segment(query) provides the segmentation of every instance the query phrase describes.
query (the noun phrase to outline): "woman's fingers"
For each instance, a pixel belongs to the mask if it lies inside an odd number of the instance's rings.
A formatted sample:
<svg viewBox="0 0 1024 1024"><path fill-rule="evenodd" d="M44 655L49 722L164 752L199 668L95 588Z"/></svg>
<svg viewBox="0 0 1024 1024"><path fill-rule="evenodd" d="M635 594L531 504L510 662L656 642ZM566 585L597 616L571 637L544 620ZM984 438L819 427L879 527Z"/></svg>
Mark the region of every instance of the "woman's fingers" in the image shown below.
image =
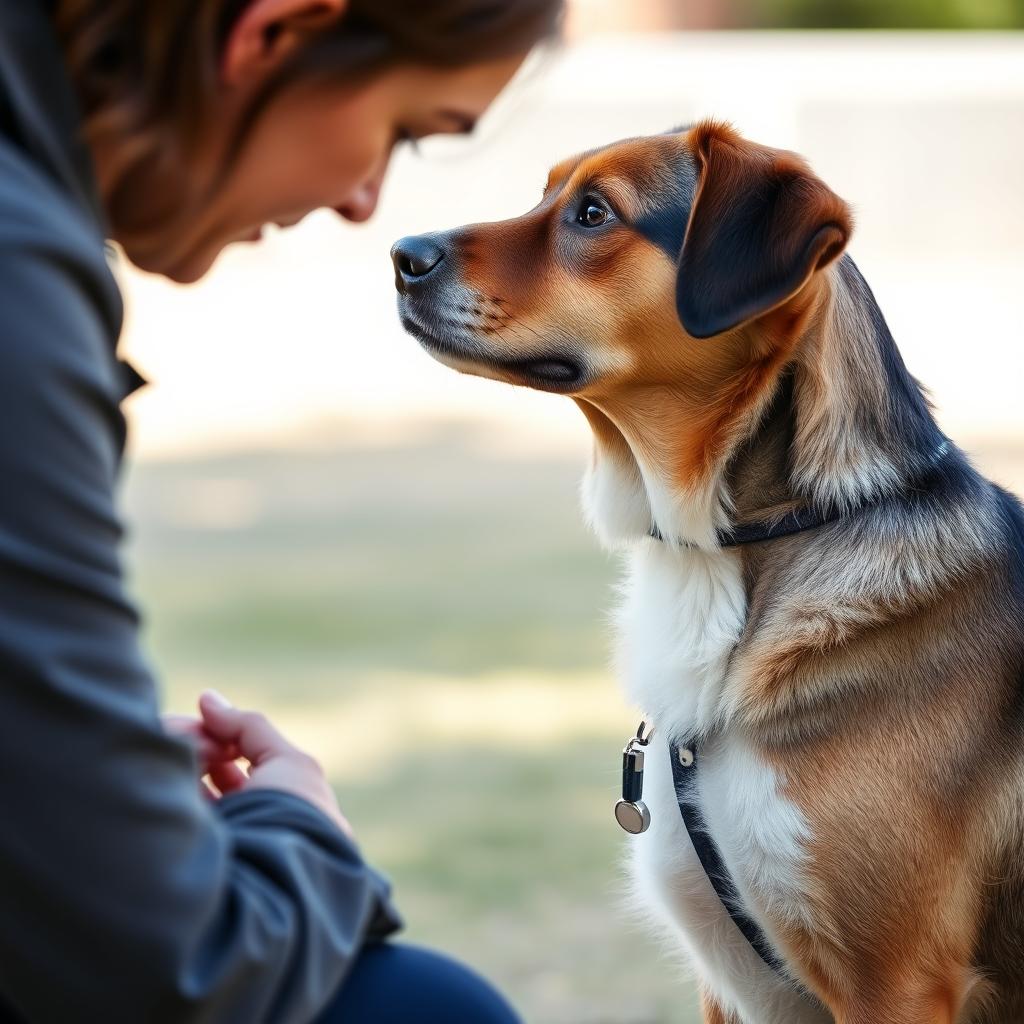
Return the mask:
<svg viewBox="0 0 1024 1024"><path fill-rule="evenodd" d="M223 793L244 789L274 789L292 793L315 805L343 831L351 837L351 827L340 811L336 798L319 763L312 757L290 743L262 713L237 709L216 691L205 691L199 701L204 730L220 743L236 745L239 755L250 762L248 775L236 765L210 765L210 780Z"/></svg>
<svg viewBox="0 0 1024 1024"><path fill-rule="evenodd" d="M195 737L201 732L202 726L201 720L197 716L175 713L165 713L160 716L165 731L170 734L175 735Z"/></svg>
<svg viewBox="0 0 1024 1024"><path fill-rule="evenodd" d="M211 781L221 795L242 789L248 781L248 776L240 766L232 761L210 765L208 774Z"/></svg>
<svg viewBox="0 0 1024 1024"><path fill-rule="evenodd" d="M201 791L206 798L213 800L251 785L292 791L318 805L350 835L351 830L341 813L316 761L293 746L262 713L236 708L216 691L205 691L199 701L201 717L175 714L163 716L164 727L170 733L189 738L196 746L202 768ZM236 762L240 759L249 761L252 775Z"/></svg>
<svg viewBox="0 0 1024 1024"><path fill-rule="evenodd" d="M237 760L240 756L236 744L232 742L225 743L212 737L205 729L202 720L197 716L173 713L168 713L161 716L164 729L170 734L187 738L195 744L200 760L204 768L213 763Z"/></svg>
<svg viewBox="0 0 1024 1024"><path fill-rule="evenodd" d="M262 713L235 708L218 691L208 690L201 695L199 703L204 731L221 744L233 744L237 751L237 755L246 759L253 765L258 765L272 757L292 752L295 748L269 721Z"/></svg>

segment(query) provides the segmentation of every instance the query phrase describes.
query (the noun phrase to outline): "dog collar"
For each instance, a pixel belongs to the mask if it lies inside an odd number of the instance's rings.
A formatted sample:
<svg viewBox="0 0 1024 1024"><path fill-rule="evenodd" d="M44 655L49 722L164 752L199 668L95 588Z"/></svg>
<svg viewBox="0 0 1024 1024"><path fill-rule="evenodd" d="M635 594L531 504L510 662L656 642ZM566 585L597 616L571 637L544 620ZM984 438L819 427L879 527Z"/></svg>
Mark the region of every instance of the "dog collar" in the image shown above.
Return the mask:
<svg viewBox="0 0 1024 1024"><path fill-rule="evenodd" d="M740 525L726 529L715 531L718 545L724 548L772 540L830 524L843 518L846 513L840 510L827 514L806 506L789 513L782 519ZM662 542L666 539L656 527L652 527L649 537ZM682 546L692 548L697 546L689 542L683 542Z"/></svg>
<svg viewBox="0 0 1024 1024"><path fill-rule="evenodd" d="M871 506L875 502L869 502L848 510L838 507L825 511L809 506L797 509L780 518L736 526L716 531L718 546L725 548L773 540L834 523L846 518L851 513ZM925 466L904 488L905 493L926 489L930 478L954 448L947 438L943 438L933 451ZM648 536L663 543L666 539L656 526L652 526ZM690 541L679 542L682 547L693 548L698 547Z"/></svg>

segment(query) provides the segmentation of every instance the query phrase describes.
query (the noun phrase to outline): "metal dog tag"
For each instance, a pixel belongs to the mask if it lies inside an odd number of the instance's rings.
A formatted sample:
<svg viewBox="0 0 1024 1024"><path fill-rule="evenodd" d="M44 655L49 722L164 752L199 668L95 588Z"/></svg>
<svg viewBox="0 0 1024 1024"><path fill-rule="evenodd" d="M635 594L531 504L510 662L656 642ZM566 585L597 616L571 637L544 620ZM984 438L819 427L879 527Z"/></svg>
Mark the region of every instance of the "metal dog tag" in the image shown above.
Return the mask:
<svg viewBox="0 0 1024 1024"><path fill-rule="evenodd" d="M645 752L643 748L649 743L652 733L644 735L645 723L641 723L636 737L631 738L623 750L622 771L622 797L616 804L614 810L616 821L629 834L639 834L644 832L650 827L651 819L649 810L642 799Z"/></svg>

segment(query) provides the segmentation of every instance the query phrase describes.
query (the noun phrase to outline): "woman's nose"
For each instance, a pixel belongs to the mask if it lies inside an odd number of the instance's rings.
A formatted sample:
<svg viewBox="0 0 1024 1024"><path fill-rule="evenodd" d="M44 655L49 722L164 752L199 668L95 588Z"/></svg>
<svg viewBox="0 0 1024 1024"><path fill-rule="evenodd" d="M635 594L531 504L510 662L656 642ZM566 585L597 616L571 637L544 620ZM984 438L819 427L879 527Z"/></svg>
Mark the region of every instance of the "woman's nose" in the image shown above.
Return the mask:
<svg viewBox="0 0 1024 1024"><path fill-rule="evenodd" d="M443 261L445 253L439 244L429 235L404 237L395 243L390 252L396 273L396 286L401 293L407 291L410 286L419 282L428 275Z"/></svg>
<svg viewBox="0 0 1024 1024"><path fill-rule="evenodd" d="M336 207L336 211L348 220L355 222L364 222L372 216L378 204L383 183L390 160L390 154L385 154L378 166L352 193L346 202Z"/></svg>
<svg viewBox="0 0 1024 1024"><path fill-rule="evenodd" d="M349 221L359 223L368 220L374 212L378 203L380 191L380 181L365 183L357 189L344 204L337 207L336 211Z"/></svg>

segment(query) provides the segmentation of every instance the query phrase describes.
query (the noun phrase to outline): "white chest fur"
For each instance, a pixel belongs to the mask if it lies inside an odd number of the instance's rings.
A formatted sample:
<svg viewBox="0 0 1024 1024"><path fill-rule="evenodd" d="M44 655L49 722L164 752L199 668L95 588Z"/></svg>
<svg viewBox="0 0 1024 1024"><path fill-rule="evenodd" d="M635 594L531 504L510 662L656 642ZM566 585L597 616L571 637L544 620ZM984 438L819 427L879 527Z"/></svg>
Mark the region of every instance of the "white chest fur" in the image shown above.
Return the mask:
<svg viewBox="0 0 1024 1024"><path fill-rule="evenodd" d="M788 917L802 914L800 870L806 824L796 808L780 795L777 777L730 725L725 687L729 655L743 627L745 603L738 556L730 550L709 553L648 542L634 551L619 615L619 668L629 699L648 715L658 734L646 758L644 794L653 816L650 831L633 839L633 877L638 896L685 946L704 985L747 1024L802 1024L829 1020L761 960L726 912L696 856L681 819L672 778L667 741L701 733L714 736L701 750L698 792L702 815L748 911L765 926L761 910L768 906Z"/></svg>
<svg viewBox="0 0 1024 1024"><path fill-rule="evenodd" d="M724 684L729 655L738 639L745 617L745 598L737 555L731 549L710 553L690 548L675 549L654 540L641 543L633 552L618 618L618 671L630 700L650 716L662 733L682 737L698 732L709 733L722 725L725 708Z"/></svg>

